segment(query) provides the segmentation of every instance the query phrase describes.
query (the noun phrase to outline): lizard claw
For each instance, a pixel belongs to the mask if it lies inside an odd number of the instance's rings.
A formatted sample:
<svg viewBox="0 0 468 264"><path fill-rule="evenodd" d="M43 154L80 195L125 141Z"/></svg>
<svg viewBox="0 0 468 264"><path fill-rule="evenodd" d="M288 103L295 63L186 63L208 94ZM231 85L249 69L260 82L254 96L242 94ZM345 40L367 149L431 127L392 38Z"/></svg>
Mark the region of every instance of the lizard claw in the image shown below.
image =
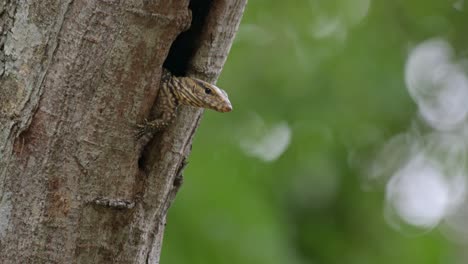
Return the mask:
<svg viewBox="0 0 468 264"><path fill-rule="evenodd" d="M169 125L168 123L161 120L148 121L147 119L144 119L144 122L141 124L135 124L137 132L135 136L137 140L141 138L147 134L151 134L155 132L160 131Z"/></svg>
<svg viewBox="0 0 468 264"><path fill-rule="evenodd" d="M150 122L145 118L143 122L144 123L139 124L135 124L136 133L135 135L135 139L138 140L144 136L146 134L150 132L151 132L151 127L149 124Z"/></svg>

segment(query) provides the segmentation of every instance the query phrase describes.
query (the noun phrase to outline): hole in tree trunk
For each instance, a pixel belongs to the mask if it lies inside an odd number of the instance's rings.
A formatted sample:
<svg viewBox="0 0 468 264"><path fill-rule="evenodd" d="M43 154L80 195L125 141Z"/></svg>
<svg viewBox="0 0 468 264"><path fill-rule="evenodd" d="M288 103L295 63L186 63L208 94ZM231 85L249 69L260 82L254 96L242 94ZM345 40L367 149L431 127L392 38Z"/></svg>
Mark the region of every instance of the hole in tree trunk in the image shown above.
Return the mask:
<svg viewBox="0 0 468 264"><path fill-rule="evenodd" d="M192 19L190 28L178 36L172 44L163 66L176 76L185 76L193 56L200 46L202 41L201 34L204 29L205 22L210 10L212 4L212 0L191 0L189 6L192 12ZM149 150L147 149L149 145L147 144L143 150L139 159L138 160L138 165L141 170L144 170L146 166L146 162Z"/></svg>
<svg viewBox="0 0 468 264"><path fill-rule="evenodd" d="M192 59L195 53L201 45L201 41L200 37L203 30L206 18L208 15L212 4L212 0L191 0L189 6L192 12L192 20L190 29L180 34L173 43L163 66L177 76L185 76L188 69L189 63Z"/></svg>

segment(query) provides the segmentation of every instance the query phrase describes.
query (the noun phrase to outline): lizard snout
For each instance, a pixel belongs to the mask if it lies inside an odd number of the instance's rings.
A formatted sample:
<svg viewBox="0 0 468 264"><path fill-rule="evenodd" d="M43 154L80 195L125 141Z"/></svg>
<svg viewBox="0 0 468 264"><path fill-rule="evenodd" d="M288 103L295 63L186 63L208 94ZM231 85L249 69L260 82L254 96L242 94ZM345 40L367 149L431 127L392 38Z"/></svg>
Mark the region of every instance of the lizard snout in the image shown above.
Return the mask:
<svg viewBox="0 0 468 264"><path fill-rule="evenodd" d="M229 102L224 105L223 106L220 110L222 112L231 112L232 110L232 106L230 102Z"/></svg>

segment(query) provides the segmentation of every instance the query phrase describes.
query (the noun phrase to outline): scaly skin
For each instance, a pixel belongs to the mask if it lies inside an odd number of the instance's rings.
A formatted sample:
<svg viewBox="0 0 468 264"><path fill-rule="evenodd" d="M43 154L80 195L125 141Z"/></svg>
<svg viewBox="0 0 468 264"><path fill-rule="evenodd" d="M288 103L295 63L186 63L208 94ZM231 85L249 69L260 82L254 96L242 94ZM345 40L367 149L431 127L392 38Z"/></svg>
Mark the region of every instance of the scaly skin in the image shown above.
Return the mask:
<svg viewBox="0 0 468 264"><path fill-rule="evenodd" d="M170 72L163 68L163 74L161 80L160 94L158 96L158 101L157 105L162 113L160 117L151 121L146 120L143 124L137 126L138 128L137 138L141 138L144 134L150 134L164 129L170 124L176 115L176 110L179 105L187 105L202 108L212 109L219 112L229 112L232 110L232 106L225 91L213 85L199 79L188 77L179 77L173 76Z"/></svg>

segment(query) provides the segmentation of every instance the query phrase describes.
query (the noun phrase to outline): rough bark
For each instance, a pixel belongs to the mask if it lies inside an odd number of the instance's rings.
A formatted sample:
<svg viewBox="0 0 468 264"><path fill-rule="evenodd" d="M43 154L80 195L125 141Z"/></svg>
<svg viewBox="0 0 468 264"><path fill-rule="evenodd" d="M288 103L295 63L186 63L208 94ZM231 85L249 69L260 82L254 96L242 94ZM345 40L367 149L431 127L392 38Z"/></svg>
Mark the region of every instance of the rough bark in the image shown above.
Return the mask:
<svg viewBox="0 0 468 264"><path fill-rule="evenodd" d="M145 146L139 146L134 139L134 125L149 115L158 92L162 64L177 74L191 75L214 82L221 71L244 9L246 0L162 0L158 1L74 0L0 0L0 255L1 263L158 263L161 248L166 213L181 183L181 173L191 146L191 141L202 111L184 106L173 125Z"/></svg>

